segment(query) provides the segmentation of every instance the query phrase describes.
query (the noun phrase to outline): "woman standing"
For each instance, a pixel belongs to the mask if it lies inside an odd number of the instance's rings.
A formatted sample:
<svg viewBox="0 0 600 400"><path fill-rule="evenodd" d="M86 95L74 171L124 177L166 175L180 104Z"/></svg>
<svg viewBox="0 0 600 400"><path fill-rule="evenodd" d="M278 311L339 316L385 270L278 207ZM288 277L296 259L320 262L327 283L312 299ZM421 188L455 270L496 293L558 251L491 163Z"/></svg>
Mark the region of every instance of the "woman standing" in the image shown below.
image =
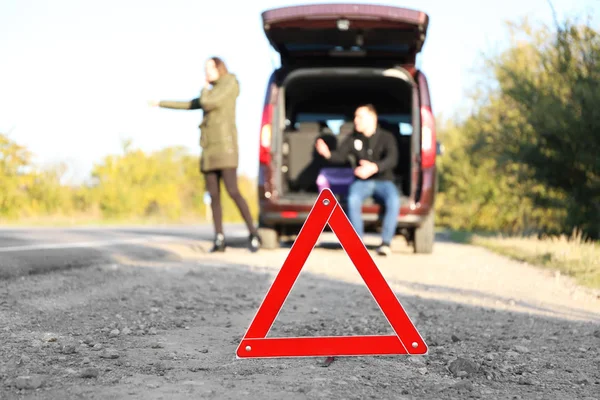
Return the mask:
<svg viewBox="0 0 600 400"><path fill-rule="evenodd" d="M236 117L236 103L239 92L239 84L235 75L229 72L224 62L219 57L212 57L206 61L205 69L206 77L205 84L201 91L200 96L190 101L167 101L151 102L153 106L173 109L194 110L203 109L203 117L200 127L201 132L200 141L202 152L200 159L200 171L204 174L206 188L211 197L211 204L215 234L214 245L210 252L225 251L225 243L222 222L222 211L220 193L220 181L223 180L228 194L234 201L240 213L244 219L250 234L249 240L250 250L254 252L258 250L261 242L256 229L253 223L247 203L239 192L237 180L238 152Z"/></svg>

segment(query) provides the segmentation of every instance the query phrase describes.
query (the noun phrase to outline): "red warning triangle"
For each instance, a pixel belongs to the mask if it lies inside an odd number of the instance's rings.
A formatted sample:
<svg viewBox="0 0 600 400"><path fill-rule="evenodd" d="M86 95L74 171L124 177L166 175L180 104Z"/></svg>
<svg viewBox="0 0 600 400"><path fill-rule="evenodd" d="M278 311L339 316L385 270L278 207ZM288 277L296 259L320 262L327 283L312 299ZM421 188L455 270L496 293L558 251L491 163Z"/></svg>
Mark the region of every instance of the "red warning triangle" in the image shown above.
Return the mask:
<svg viewBox="0 0 600 400"><path fill-rule="evenodd" d="M237 358L311 357L322 356L367 356L400 354L423 355L428 353L427 346L384 278L331 191L325 188L321 192L281 268L239 345L236 352ZM395 335L337 336L313 337L266 337L307 259L326 225L330 226L366 284L372 295L394 330Z"/></svg>

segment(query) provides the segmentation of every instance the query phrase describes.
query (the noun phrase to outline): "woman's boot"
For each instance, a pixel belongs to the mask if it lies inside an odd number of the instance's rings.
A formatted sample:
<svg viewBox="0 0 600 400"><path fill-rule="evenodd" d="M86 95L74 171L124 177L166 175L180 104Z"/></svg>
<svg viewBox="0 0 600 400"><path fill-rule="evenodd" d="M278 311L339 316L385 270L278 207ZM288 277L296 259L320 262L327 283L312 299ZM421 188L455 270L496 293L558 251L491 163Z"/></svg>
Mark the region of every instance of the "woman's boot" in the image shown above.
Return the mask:
<svg viewBox="0 0 600 400"><path fill-rule="evenodd" d="M211 250L210 251L211 253L216 252L224 252L225 250L225 239L223 234L219 233L220 234L217 234L213 242L213 246Z"/></svg>
<svg viewBox="0 0 600 400"><path fill-rule="evenodd" d="M257 252L260 248L262 242L260 238L257 233L251 233L249 239L249 247L251 252Z"/></svg>

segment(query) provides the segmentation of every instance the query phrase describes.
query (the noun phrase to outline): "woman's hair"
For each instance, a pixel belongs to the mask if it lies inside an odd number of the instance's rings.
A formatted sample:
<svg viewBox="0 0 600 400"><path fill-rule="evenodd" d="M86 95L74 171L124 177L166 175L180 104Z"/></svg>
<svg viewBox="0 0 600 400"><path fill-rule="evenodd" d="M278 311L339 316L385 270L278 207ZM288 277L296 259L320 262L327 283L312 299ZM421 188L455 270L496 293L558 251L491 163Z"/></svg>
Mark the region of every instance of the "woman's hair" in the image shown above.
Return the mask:
<svg viewBox="0 0 600 400"><path fill-rule="evenodd" d="M214 61L216 67L219 73L219 76L222 76L228 73L228 70L225 63L221 58L217 57L211 57L210 59Z"/></svg>

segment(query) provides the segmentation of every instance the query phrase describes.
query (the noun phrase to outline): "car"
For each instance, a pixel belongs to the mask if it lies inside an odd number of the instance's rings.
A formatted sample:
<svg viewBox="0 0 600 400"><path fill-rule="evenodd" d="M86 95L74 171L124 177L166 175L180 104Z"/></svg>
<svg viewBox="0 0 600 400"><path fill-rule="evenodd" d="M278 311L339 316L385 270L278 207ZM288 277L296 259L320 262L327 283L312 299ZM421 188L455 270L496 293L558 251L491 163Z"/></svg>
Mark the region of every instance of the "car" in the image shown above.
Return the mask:
<svg viewBox="0 0 600 400"><path fill-rule="evenodd" d="M430 18L425 12L392 6L359 4L313 4L275 8L262 12L264 33L270 44L279 53L280 65L272 71L267 83L260 131L258 184L258 227L263 249L280 248L282 238L298 235L322 189L329 186L343 208L349 182L353 179L351 163L341 166L331 166L315 150L316 139L322 138L332 150L354 129L353 116L358 104L373 103L378 113L380 126L396 136L400 158L395 170L402 201L396 235L403 236L416 254L433 252L435 220L434 204L437 187L436 160L440 147L437 141L435 124L426 75L417 66L417 57L423 48ZM366 232L378 232L381 228L383 206L374 199L367 199L362 209Z"/></svg>

